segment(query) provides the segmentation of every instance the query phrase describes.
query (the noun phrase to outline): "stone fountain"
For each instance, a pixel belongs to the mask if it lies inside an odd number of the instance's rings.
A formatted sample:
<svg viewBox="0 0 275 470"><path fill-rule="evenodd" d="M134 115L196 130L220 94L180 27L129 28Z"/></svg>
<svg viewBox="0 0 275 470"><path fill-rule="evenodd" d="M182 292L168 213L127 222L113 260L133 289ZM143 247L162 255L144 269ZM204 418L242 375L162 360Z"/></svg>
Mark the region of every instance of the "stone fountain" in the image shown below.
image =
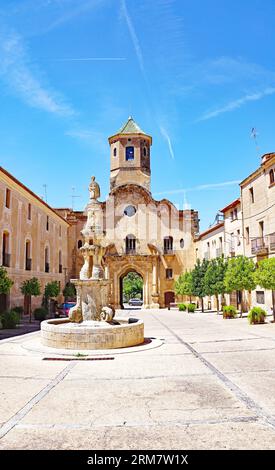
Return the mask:
<svg viewBox="0 0 275 470"><path fill-rule="evenodd" d="M56 348L82 350L123 348L140 344L144 342L144 326L142 321L131 319L130 324L128 319L122 318L114 319L115 310L109 303L109 294L112 280L106 279L103 259L108 244L102 229L102 215L101 204L98 200L100 196L100 187L93 176L89 187L90 199L86 208L87 220L82 231L84 243L80 250L85 261L80 272L79 279L70 280L76 286L77 300L76 305L70 309L69 318L65 319L46 320L41 323L41 339L43 345Z"/></svg>

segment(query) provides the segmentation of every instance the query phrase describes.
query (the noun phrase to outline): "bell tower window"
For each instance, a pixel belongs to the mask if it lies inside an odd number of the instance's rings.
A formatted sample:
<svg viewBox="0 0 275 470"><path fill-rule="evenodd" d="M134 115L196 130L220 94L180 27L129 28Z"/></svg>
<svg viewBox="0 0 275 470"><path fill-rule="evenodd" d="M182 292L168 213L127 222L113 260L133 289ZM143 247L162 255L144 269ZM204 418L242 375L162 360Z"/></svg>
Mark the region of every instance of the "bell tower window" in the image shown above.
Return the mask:
<svg viewBox="0 0 275 470"><path fill-rule="evenodd" d="M126 156L126 161L129 161L134 160L134 147L132 146L127 146L126 149L125 158Z"/></svg>
<svg viewBox="0 0 275 470"><path fill-rule="evenodd" d="M143 149L143 154L145 158L147 154L147 150L145 146Z"/></svg>
<svg viewBox="0 0 275 470"><path fill-rule="evenodd" d="M117 150L115 147L113 151L113 156L116 157L117 155Z"/></svg>

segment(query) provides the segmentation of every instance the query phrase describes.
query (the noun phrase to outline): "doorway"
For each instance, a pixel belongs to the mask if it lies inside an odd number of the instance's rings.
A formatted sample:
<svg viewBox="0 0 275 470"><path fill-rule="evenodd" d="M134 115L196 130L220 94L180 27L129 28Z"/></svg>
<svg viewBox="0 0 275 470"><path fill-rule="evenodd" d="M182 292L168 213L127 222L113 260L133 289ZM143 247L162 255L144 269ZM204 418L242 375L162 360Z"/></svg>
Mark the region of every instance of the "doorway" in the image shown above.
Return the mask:
<svg viewBox="0 0 275 470"><path fill-rule="evenodd" d="M175 293L172 291L167 291L169 292L165 292L164 297L165 304L165 308L169 308L171 303L175 303Z"/></svg>
<svg viewBox="0 0 275 470"><path fill-rule="evenodd" d="M123 274L120 278L120 305L122 309L127 308L134 309L142 307L143 303L143 280L142 276L138 273L133 270Z"/></svg>

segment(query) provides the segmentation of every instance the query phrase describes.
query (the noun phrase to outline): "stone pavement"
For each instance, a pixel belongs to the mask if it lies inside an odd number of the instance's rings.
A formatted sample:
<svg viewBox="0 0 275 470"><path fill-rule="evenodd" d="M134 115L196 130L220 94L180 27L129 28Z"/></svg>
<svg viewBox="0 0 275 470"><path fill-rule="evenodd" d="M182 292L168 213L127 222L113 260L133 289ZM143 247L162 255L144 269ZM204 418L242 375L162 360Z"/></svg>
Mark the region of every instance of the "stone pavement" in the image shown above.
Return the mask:
<svg viewBox="0 0 275 470"><path fill-rule="evenodd" d="M249 326L246 319L224 320L214 313L199 313L189 314L172 310L122 312L143 319L145 323L145 336L165 340L156 342L157 347L150 348L103 355L100 360L43 360L48 354L30 350L30 344L38 340L39 332L0 341L0 394L0 449L229 449L275 449L275 324Z"/></svg>

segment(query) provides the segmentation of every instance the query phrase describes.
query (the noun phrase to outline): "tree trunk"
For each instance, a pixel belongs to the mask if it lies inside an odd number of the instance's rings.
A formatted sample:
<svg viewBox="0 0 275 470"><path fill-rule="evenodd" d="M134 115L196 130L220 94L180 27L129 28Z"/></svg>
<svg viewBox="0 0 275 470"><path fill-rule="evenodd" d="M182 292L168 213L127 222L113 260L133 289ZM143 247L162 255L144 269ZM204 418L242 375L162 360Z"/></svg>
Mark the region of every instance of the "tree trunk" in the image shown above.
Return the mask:
<svg viewBox="0 0 275 470"><path fill-rule="evenodd" d="M217 310L217 314L219 314L219 298L217 294L216 296Z"/></svg>
<svg viewBox="0 0 275 470"><path fill-rule="evenodd" d="M273 320L275 323L275 290L272 290L272 298L273 314Z"/></svg>
<svg viewBox="0 0 275 470"><path fill-rule="evenodd" d="M241 294L241 309L240 318L242 318L244 310L244 292L242 289Z"/></svg>
<svg viewBox="0 0 275 470"><path fill-rule="evenodd" d="M204 311L204 302L202 297L201 299L201 309L203 313Z"/></svg>
<svg viewBox="0 0 275 470"><path fill-rule="evenodd" d="M32 317L31 302L31 296L29 296L29 323L33 322L32 321Z"/></svg>

